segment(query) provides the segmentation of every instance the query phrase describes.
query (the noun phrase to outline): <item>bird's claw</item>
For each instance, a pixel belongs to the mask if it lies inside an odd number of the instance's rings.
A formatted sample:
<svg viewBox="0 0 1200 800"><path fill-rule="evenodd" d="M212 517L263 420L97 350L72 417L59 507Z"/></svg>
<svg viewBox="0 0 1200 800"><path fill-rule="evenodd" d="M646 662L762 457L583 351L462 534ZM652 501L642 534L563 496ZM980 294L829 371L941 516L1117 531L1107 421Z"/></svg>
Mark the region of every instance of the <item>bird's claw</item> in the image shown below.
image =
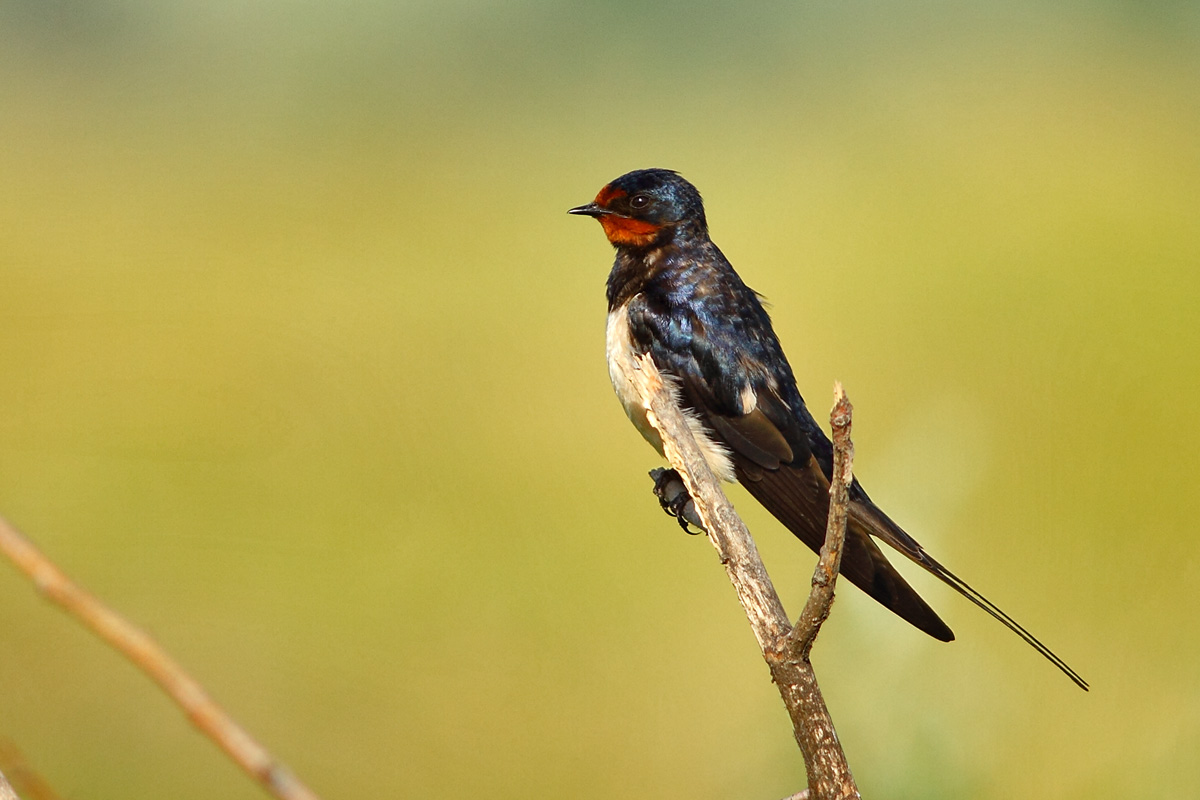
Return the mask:
<svg viewBox="0 0 1200 800"><path fill-rule="evenodd" d="M654 492L665 512L676 519L682 529L690 535L698 535L705 532L694 504L679 473L673 469L656 468L649 473L655 482ZM698 530L692 530L690 526L694 526Z"/></svg>

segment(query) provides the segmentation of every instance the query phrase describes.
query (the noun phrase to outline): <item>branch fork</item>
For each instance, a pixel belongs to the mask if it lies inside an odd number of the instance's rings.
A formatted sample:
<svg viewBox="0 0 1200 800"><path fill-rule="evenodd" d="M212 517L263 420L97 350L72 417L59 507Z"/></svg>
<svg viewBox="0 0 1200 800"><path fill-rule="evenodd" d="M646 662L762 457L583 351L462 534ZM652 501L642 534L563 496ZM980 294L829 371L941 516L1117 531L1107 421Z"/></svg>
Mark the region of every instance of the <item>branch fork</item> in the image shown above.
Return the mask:
<svg viewBox="0 0 1200 800"><path fill-rule="evenodd" d="M690 431L680 405L676 388L660 374L649 356L641 356L633 380L651 423L662 439L664 456L681 478L695 505L695 510L734 588L793 723L795 737L804 757L809 786L807 796L814 800L860 797L808 658L820 627L829 615L844 541L853 452L850 436L852 408L840 384L835 384L835 404L831 417L835 454L827 535L812 581L812 589L798 622L792 626L749 532L725 496Z"/></svg>

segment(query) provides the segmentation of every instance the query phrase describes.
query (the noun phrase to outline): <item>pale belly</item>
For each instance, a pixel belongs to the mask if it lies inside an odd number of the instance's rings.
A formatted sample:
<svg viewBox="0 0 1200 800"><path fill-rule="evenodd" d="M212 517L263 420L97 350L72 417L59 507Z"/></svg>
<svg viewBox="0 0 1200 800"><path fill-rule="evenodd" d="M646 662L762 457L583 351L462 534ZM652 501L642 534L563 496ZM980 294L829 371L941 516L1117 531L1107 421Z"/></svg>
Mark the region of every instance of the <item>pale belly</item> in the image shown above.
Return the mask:
<svg viewBox="0 0 1200 800"><path fill-rule="evenodd" d="M646 410L634 385L633 378L638 369L631 339L626 306L622 306L608 314L606 334L606 355L610 378L616 394L627 415L641 434L661 455L663 451L661 437L647 419ZM736 482L735 471L728 450L720 443L714 440L701 421L692 414L685 413L688 424L710 468L717 477L725 481Z"/></svg>

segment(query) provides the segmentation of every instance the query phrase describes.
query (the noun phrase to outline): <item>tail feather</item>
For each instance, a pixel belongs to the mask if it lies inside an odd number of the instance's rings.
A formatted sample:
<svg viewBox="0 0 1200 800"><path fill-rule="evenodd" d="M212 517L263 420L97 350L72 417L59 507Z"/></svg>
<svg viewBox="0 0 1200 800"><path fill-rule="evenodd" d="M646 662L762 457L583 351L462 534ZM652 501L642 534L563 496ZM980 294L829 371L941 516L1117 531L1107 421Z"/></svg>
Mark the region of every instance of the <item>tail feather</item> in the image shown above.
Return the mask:
<svg viewBox="0 0 1200 800"><path fill-rule="evenodd" d="M1060 670L1083 690L1089 690L1089 684L1074 670L1037 638L998 607L931 557L926 554L925 558L928 563L918 562L945 583L1012 631Z"/></svg>
<svg viewBox="0 0 1200 800"><path fill-rule="evenodd" d="M865 525L872 534L884 541L935 576L1008 628L1059 669L1085 691L1089 689L1088 683L1059 657L1026 629L989 600L933 558L910 536L869 500L860 500L852 503L849 516Z"/></svg>
<svg viewBox="0 0 1200 800"><path fill-rule="evenodd" d="M953 632L892 566L871 537L879 538L938 578L1008 628L1086 691L1090 687L1084 679L1038 639L994 604L934 559L910 536L864 496L851 502L840 573L884 606L921 630L942 641L953 641ZM777 469L765 469L735 456L739 479L750 493L795 535L815 552L819 552L825 538L829 502L828 481L814 458L803 466L782 465Z"/></svg>

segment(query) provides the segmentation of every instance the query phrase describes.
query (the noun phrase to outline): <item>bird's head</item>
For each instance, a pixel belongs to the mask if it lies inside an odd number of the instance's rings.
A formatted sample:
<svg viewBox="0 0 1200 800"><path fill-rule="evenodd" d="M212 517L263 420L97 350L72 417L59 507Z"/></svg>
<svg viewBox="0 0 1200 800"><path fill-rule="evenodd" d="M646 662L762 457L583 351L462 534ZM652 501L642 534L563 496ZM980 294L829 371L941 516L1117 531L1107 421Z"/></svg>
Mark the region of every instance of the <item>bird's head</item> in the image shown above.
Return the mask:
<svg viewBox="0 0 1200 800"><path fill-rule="evenodd" d="M707 227L701 196L694 186L674 171L662 169L646 169L626 173L603 187L592 203L570 209L568 213L595 217L602 225L609 241L616 247L647 248L682 232L707 236Z"/></svg>

